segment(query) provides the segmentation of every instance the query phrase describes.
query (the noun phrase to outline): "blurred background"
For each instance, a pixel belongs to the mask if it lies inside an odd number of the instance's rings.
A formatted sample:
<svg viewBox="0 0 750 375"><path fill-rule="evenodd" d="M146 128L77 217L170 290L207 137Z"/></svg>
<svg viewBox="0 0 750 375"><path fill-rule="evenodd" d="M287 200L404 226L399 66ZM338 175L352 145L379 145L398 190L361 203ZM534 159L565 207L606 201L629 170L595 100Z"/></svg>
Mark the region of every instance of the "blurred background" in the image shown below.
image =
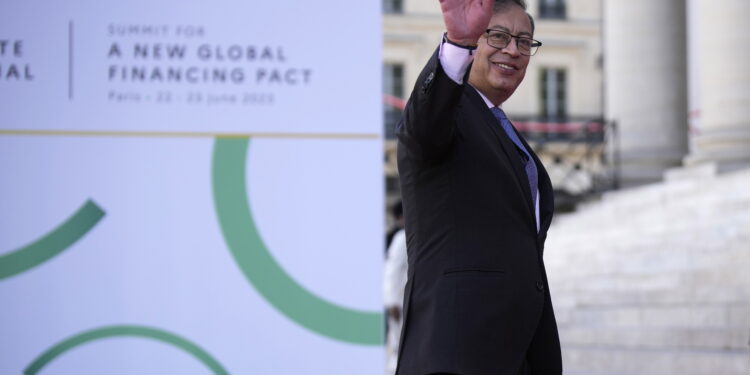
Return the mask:
<svg viewBox="0 0 750 375"><path fill-rule="evenodd" d="M544 44L531 59L523 84L503 107L546 165L555 189L556 217L548 235L545 257L561 336L565 374L750 374L750 168L750 23L750 2L743 0L527 0L528 11L536 20L535 38ZM399 201L399 191L393 128L419 72L440 41L443 25L437 0L383 0L383 61L387 203Z"/></svg>

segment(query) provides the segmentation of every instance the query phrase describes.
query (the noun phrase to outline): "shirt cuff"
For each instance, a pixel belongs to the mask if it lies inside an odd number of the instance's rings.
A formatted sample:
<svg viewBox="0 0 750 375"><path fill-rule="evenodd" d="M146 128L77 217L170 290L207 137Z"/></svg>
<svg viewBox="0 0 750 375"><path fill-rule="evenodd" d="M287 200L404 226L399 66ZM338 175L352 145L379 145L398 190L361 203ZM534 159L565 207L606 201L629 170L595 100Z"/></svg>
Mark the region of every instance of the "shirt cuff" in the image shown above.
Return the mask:
<svg viewBox="0 0 750 375"><path fill-rule="evenodd" d="M467 70L473 59L473 49L469 49L457 46L447 42L445 40L440 44L439 55L439 61L446 75L458 84L463 84L463 79Z"/></svg>

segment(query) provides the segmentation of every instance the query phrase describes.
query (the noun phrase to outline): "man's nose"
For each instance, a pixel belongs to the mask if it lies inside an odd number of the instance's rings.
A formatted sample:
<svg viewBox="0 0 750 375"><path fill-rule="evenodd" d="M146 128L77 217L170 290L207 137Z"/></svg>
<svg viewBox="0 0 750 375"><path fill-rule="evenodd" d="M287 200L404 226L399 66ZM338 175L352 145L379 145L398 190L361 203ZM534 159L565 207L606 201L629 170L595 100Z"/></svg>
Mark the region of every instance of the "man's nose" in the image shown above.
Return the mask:
<svg viewBox="0 0 750 375"><path fill-rule="evenodd" d="M520 55L520 50L519 52L517 44L517 40L515 37L511 37L510 41L508 43L505 48L502 49L502 52L510 55L514 57L516 57Z"/></svg>

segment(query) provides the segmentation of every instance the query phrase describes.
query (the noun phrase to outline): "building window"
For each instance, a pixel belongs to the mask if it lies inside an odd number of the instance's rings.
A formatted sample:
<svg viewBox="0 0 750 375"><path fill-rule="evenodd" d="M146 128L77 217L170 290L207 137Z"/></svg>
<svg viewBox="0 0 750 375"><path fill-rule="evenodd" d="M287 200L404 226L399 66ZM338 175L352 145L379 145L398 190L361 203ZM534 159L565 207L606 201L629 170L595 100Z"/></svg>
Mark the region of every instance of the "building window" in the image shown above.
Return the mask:
<svg viewBox="0 0 750 375"><path fill-rule="evenodd" d="M552 121L563 121L567 118L566 105L567 94L566 91L566 71L563 69L555 69L550 68L546 69L542 69L541 73L540 88L543 118Z"/></svg>
<svg viewBox="0 0 750 375"><path fill-rule="evenodd" d="M384 0L383 3L383 12L386 14L398 14L403 13L403 0Z"/></svg>
<svg viewBox="0 0 750 375"><path fill-rule="evenodd" d="M383 67L383 86L384 94L399 99L403 99L405 94L404 89L404 68L403 64L396 64L386 63ZM401 116L402 110L393 104L393 101L384 100L384 109L385 135L386 139L391 139L395 137L394 132L395 126Z"/></svg>
<svg viewBox="0 0 750 375"><path fill-rule="evenodd" d="M540 0L539 4L540 8L539 14L540 18L545 19L565 19L566 15L566 7L565 0Z"/></svg>

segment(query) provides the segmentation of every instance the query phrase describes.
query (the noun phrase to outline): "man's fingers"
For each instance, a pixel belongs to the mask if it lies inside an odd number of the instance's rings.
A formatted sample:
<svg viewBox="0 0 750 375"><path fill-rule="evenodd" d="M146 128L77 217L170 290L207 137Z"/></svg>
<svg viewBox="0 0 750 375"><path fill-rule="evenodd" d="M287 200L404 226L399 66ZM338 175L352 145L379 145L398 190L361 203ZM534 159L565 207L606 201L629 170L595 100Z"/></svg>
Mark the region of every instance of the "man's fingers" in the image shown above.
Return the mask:
<svg viewBox="0 0 750 375"><path fill-rule="evenodd" d="M450 40L463 45L473 45L484 31L491 18L494 0L439 0L447 33Z"/></svg>

